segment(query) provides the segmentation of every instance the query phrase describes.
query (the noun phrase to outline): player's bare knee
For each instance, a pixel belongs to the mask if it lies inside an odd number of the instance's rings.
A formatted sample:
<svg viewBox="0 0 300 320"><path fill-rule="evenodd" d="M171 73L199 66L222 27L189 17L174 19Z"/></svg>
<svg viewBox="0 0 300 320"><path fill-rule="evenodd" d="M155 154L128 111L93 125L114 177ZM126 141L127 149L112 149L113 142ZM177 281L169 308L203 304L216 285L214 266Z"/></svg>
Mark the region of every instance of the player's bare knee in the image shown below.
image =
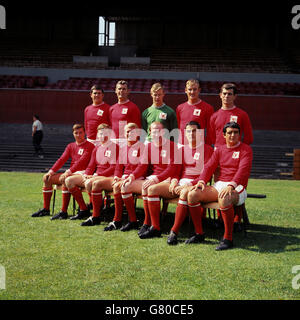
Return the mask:
<svg viewBox="0 0 300 320"><path fill-rule="evenodd" d="M156 185L152 185L148 187L147 190L148 195L156 195L157 191L156 189Z"/></svg>
<svg viewBox="0 0 300 320"><path fill-rule="evenodd" d="M187 197L188 203L195 203L199 201L199 196L197 191L189 191Z"/></svg>
<svg viewBox="0 0 300 320"><path fill-rule="evenodd" d="M181 190L180 195L180 199L185 200L187 199L189 191L187 191L189 190L185 188Z"/></svg>
<svg viewBox="0 0 300 320"><path fill-rule="evenodd" d="M74 184L71 182L73 181L72 177L68 177L64 180L66 181L64 182L67 188L69 189L74 187Z"/></svg>

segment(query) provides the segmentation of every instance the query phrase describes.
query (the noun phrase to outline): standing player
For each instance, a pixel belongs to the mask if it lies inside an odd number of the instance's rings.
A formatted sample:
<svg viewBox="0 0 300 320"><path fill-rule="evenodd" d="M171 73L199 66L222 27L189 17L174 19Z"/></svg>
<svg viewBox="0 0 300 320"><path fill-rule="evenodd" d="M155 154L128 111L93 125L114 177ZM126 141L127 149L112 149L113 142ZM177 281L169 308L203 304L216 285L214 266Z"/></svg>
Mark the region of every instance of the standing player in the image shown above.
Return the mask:
<svg viewBox="0 0 300 320"><path fill-rule="evenodd" d="M85 135L84 126L81 124L73 124L73 135L75 139L75 142L68 144L64 152L48 172L43 176L43 190L44 208L32 214L32 217L40 217L50 215L50 203L53 191L53 184L62 185L62 207L60 212L51 218L51 220L58 219L67 219L68 215L67 211L70 199L70 194L65 184L65 179L70 176L78 176L78 173L83 172L86 168L90 160L91 154L94 148L94 145L85 139ZM70 168L63 173L56 172L66 163L69 158L71 158L71 163Z"/></svg>
<svg viewBox="0 0 300 320"><path fill-rule="evenodd" d="M84 111L84 123L86 132L87 140L95 144L97 133L97 128L101 123L105 123L110 125L109 110L110 106L103 101L104 96L104 92L102 88L97 85L93 85L90 91L90 96L92 100L92 104L86 107Z"/></svg>
<svg viewBox="0 0 300 320"><path fill-rule="evenodd" d="M227 144L223 134L223 128L226 123L233 121L239 124L241 133L240 136L241 141L249 145L253 143L253 135L251 123L248 114L243 110L235 106L235 101L237 97L237 89L235 84L229 83L225 83L220 89L220 93L219 95L222 102L222 107L212 115L210 121L211 143L217 148L222 145ZM242 212L240 209L236 210L235 223L235 230L241 230L241 224ZM221 215L219 210L217 210L218 216L218 220L216 223L217 226L221 226L222 222ZM214 180L217 181L219 174L219 167L214 174Z"/></svg>
<svg viewBox="0 0 300 320"><path fill-rule="evenodd" d="M118 229L122 231L127 231L138 228L135 210L135 204L132 192L126 193L121 191L121 187L124 181L136 168L140 162L140 157L143 152L145 145L139 140L140 130L135 123L128 123L125 127L125 136L127 141L127 145L120 148L118 161L116 167L114 174L113 187L115 210L115 214L112 222L109 223L107 227L104 228L104 231L110 231ZM128 212L128 222L126 225L122 226L123 203L125 204Z"/></svg>
<svg viewBox="0 0 300 320"><path fill-rule="evenodd" d="M157 237L161 237L160 224L160 210L156 210L158 206L160 209L160 200L158 196L148 195L149 187L158 183L166 181L170 181L170 177L174 176L176 170L180 169L180 165L176 163L178 159L175 159L177 146L174 142L169 140L164 137L164 128L162 122L155 122L150 125L151 142L147 144L141 157L141 162L137 167L124 181L121 189L123 193L133 193L142 194L145 214L145 217L143 225L138 233L140 238L143 239ZM148 174L145 180L139 180L139 178Z"/></svg>
<svg viewBox="0 0 300 320"><path fill-rule="evenodd" d="M243 110L235 106L235 101L237 97L237 89L235 84L230 83L226 83L221 87L219 96L222 102L222 107L211 116L210 123L211 139L212 137L211 143L216 147L226 144L226 141L223 134L223 129L225 124L232 121L238 123L240 127L241 132L240 137L241 141L249 145L253 143L253 135L251 123L248 114Z"/></svg>
<svg viewBox="0 0 300 320"><path fill-rule="evenodd" d="M197 80L191 79L186 82L185 94L187 95L188 101L184 103L177 106L176 111L178 126L181 132L181 143L184 144L184 130L187 123L191 121L195 121L199 123L201 128L206 130L206 135L205 140L207 144L211 145L210 129L209 125L211 116L214 112L214 108L209 104L200 99L199 96L201 90L199 82Z"/></svg>
<svg viewBox="0 0 300 320"><path fill-rule="evenodd" d="M186 243L196 243L203 242L205 237L203 232L201 219L199 219L199 209L202 203L218 201L224 223L225 230L223 238L215 250L225 250L233 247L232 237L234 221L234 210L233 206L239 206L243 204L247 197L246 189L251 170L253 154L251 147L244 143L240 142L240 126L235 122L229 122L223 127L223 132L226 144L219 147L215 150L210 160L205 166L203 171L199 178L193 181L194 186L188 194L188 204L189 210L195 229L195 235ZM220 173L219 180L212 186L205 185L210 179L215 170L220 165Z"/></svg>
<svg viewBox="0 0 300 320"><path fill-rule="evenodd" d="M98 131L97 138L99 143L92 153L90 161L83 175L71 177L66 180L66 185L78 204L80 209L77 215L70 218L72 220L85 218L90 216L90 212L84 200L82 193L81 188L85 187L91 196L93 208L93 215L80 225L85 226L90 226L100 224L100 214L102 203L102 190L112 191L112 186L113 176L118 156L118 145L110 141L111 130L108 125L103 123L98 126Z"/></svg>
<svg viewBox="0 0 300 320"><path fill-rule="evenodd" d="M170 134L173 129L178 128L177 121L176 112L170 107L165 104L163 100L165 95L163 87L160 83L154 83L151 88L150 93L153 100L153 104L148 108L143 111L142 116L142 127L147 133L147 140L150 141L150 135L149 128L152 123L157 121L162 123L167 130L168 130Z"/></svg>
<svg viewBox="0 0 300 320"><path fill-rule="evenodd" d="M129 90L127 81L121 80L117 82L115 90L118 99L117 103L111 106L110 111L110 120L113 131L117 140L121 143L126 144L126 139L124 139L124 128L127 123L132 122L137 124L141 129L141 114L140 110L137 105L130 101L128 97L129 93Z"/></svg>

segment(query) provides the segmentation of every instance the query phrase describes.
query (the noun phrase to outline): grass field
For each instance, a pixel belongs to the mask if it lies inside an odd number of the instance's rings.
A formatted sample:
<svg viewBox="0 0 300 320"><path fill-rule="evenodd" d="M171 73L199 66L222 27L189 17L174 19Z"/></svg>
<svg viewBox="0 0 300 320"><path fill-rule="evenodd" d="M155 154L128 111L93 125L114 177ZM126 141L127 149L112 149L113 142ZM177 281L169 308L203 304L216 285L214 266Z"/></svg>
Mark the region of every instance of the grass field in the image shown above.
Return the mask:
<svg viewBox="0 0 300 320"><path fill-rule="evenodd" d="M42 207L41 181L42 173L28 173L0 172L0 266L5 269L5 288L0 289L0 300L22 300L48 299L71 300L75 299L126 300L179 299L186 300L214 299L269 300L298 300L300 296L300 289L293 288L292 282L296 274L291 273L293 266L300 265L300 203L299 199L300 181L260 180L249 180L248 193L263 193L267 195L267 199L248 199L246 205L251 225L246 238L243 233L234 233L234 249L221 252L214 251L223 231L206 228L207 240L205 244L195 245L185 245L183 241L188 237L189 226L186 221L180 237L181 242L176 246L168 246L166 242L167 234L172 223L172 214L168 215L164 224L164 235L160 238L140 240L135 230L125 233L119 231L103 232L106 221L95 227L80 227L80 221L50 221L49 217L31 218L30 214ZM56 203L57 212L60 208L60 191ZM300 280L295 278L296 284L300 284ZM170 211L174 211L174 207L169 207Z"/></svg>

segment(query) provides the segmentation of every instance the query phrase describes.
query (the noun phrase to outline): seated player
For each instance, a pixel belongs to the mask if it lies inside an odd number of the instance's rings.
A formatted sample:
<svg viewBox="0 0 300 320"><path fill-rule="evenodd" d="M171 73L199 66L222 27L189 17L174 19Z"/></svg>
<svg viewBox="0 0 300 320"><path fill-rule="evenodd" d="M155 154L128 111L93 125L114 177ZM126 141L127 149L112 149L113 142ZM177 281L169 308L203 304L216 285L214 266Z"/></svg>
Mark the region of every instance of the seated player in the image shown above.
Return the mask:
<svg viewBox="0 0 300 320"><path fill-rule="evenodd" d="M107 227L104 228L104 231L110 231L118 229L122 231L128 231L134 229L138 229L138 223L136 217L134 199L132 193L121 193L121 187L124 180L133 172L140 162L140 156L143 152L144 148L144 144L139 140L140 130L137 124L133 123L128 123L125 127L125 137L127 141L127 145L120 148L118 161L116 167L114 174L113 187L115 210L115 214L112 222L109 223ZM125 204L128 212L128 217L129 221L126 225L122 226L122 222L123 204ZM140 178L144 180L144 177Z"/></svg>
<svg viewBox="0 0 300 320"><path fill-rule="evenodd" d="M201 203L205 203L209 202L218 201L224 223L225 232L222 240L216 248L216 250L225 250L233 247L232 237L234 221L234 210L233 206L241 206L245 201L247 196L246 189L251 170L253 154L252 149L249 145L240 142L240 126L235 122L229 122L224 127L223 132L226 140L226 144L217 148L209 161L205 166L203 171L199 177L193 181L194 187L188 192L188 200L189 212L193 221L196 233L192 241L187 243L198 243L204 241L205 237L203 232L201 219L199 219L199 215ZM219 180L212 186L205 185L209 180L218 166L220 166L220 173Z"/></svg>
<svg viewBox="0 0 300 320"><path fill-rule="evenodd" d="M179 197L179 199L175 214L175 221L170 233L167 243L170 244L177 244L177 235L181 226L187 215L187 196L188 192L192 187L192 181L197 178L198 178L202 171L205 163L210 159L213 153L213 148L210 146L204 143L204 136L200 132L200 126L198 122L192 121L186 124L185 133L188 143L182 146L182 168L180 173L172 179L169 190L170 194L174 194ZM203 210L201 214L201 219L205 218L205 210Z"/></svg>
<svg viewBox="0 0 300 320"><path fill-rule="evenodd" d="M90 161L83 175L71 177L66 180L66 185L77 202L79 206L79 210L78 214L70 219L74 220L89 217L89 218L80 225L84 226L91 226L100 224L100 214L102 203L102 190L112 191L112 186L113 176L118 156L118 146L109 139L112 132L110 128L107 124L103 123L98 126L98 131L97 136L99 143L92 153ZM93 215L90 217L90 211L84 200L81 189L85 187L91 196L93 208Z"/></svg>
<svg viewBox="0 0 300 320"><path fill-rule="evenodd" d="M141 162L133 172L123 182L121 190L124 193L133 193L142 194L145 214L145 217L143 225L139 231L138 234L141 239L156 237L161 237L160 224L160 212L157 208L160 204L159 198L156 196L149 195L148 192L150 186L164 181L174 175L174 171L179 169L180 165L175 164L175 154L177 147L175 143L169 140L164 137L164 128L162 123L158 122L153 122L150 127L151 142L146 145L141 158ZM145 180L139 180L138 178L143 176L148 173L148 175Z"/></svg>
<svg viewBox="0 0 300 320"><path fill-rule="evenodd" d="M70 194L65 184L65 179L70 176L78 176L78 173L83 172L86 168L89 162L94 145L86 140L84 126L81 124L73 124L73 134L75 141L67 145L66 149L61 156L47 173L43 177L43 190L44 208L32 214L32 217L40 217L50 215L50 203L53 191L53 184L62 185L62 207L60 212L52 217L51 220L58 219L67 219L68 215L67 211L70 199ZM56 172L71 158L71 163L70 168L63 173Z"/></svg>

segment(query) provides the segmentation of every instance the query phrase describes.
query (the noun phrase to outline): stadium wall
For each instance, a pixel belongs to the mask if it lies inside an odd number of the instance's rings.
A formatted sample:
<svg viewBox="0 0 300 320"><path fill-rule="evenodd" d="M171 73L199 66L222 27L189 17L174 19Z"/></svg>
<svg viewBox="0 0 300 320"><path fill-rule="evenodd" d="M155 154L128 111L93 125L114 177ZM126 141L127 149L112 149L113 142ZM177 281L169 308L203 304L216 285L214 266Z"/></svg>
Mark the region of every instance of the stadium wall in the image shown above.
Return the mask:
<svg viewBox="0 0 300 320"><path fill-rule="evenodd" d="M43 90L5 89L0 89L0 99L1 103L0 112L0 123L28 123L32 122L32 114L38 114L44 123L61 124L72 124L76 122L83 122L83 109L92 102L88 91ZM241 95L237 97L236 105L248 112L254 130L300 130L300 97L286 96L260 96ZM149 93L131 93L130 99L138 105L142 111L152 104L152 100ZM177 105L186 101L186 94L167 94L165 97L165 103L175 109ZM206 95L202 94L200 98L214 106L215 110L220 109L220 99L218 95ZM105 100L108 104L112 104L116 103L116 95L112 92L105 92Z"/></svg>

